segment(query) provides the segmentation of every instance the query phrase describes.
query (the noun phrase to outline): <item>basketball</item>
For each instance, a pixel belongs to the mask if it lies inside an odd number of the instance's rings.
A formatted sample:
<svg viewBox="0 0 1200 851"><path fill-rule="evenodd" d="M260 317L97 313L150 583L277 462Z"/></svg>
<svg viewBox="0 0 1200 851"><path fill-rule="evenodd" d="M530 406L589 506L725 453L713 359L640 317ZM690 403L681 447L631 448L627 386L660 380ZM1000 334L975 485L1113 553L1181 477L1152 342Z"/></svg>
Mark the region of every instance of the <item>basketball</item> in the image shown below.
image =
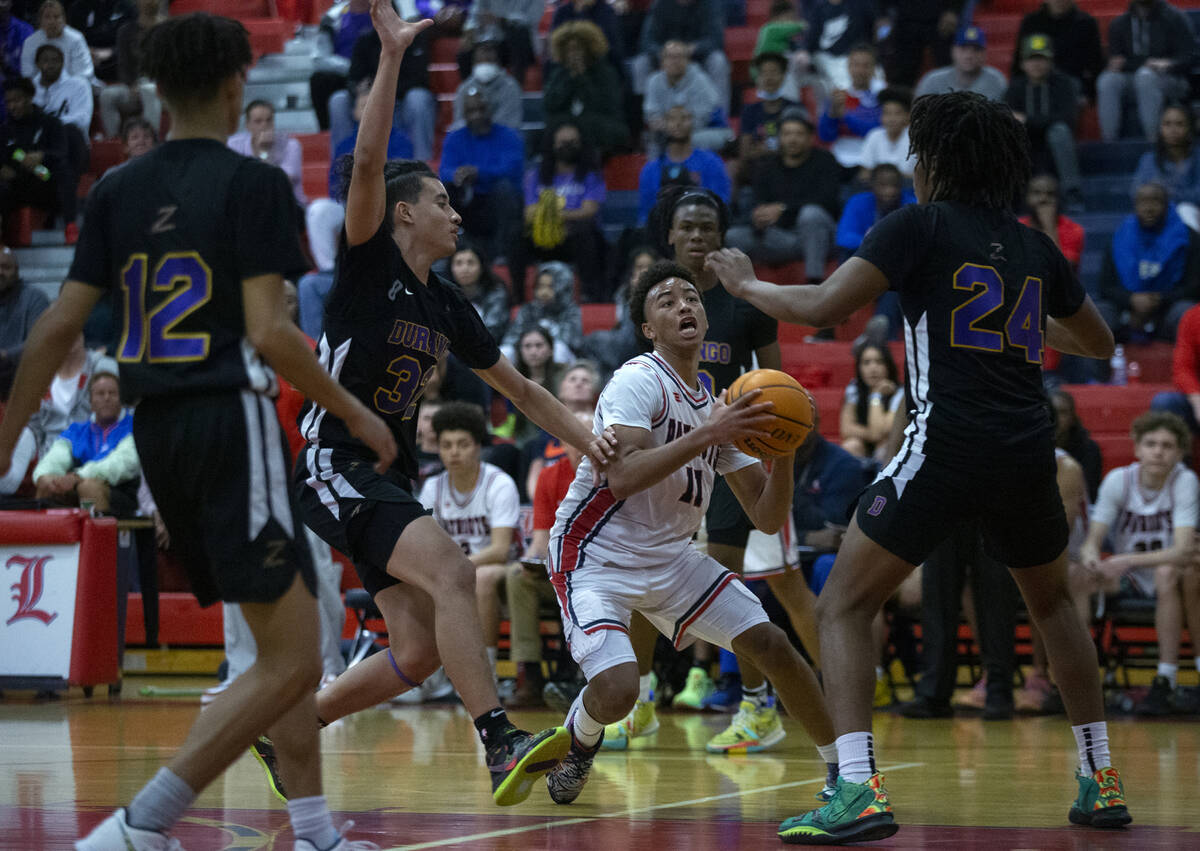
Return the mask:
<svg viewBox="0 0 1200 851"><path fill-rule="evenodd" d="M762 391L755 403L770 401L775 405L771 413L775 419L767 428L770 438L744 438L735 442L741 451L761 459L783 456L797 449L812 429L814 421L812 402L805 388L787 373L771 369L757 369L742 374L727 389L727 402L731 404L748 391L757 389Z"/></svg>

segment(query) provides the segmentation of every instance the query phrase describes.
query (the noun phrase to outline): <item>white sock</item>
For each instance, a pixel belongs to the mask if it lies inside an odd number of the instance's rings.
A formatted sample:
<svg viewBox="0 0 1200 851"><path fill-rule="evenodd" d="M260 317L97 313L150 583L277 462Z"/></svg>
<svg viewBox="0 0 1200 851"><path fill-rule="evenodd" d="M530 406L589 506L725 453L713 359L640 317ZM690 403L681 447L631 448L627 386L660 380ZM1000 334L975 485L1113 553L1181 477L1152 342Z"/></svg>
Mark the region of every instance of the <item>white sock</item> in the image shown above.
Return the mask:
<svg viewBox="0 0 1200 851"><path fill-rule="evenodd" d="M837 738L836 745L840 775L848 781L858 783L865 783L876 771L872 732L862 731L845 734Z"/></svg>
<svg viewBox="0 0 1200 851"><path fill-rule="evenodd" d="M340 835L333 825L331 815L327 807L324 795L287 800L287 807L294 834L299 839L305 839L319 849L331 848L340 841Z"/></svg>
<svg viewBox="0 0 1200 851"><path fill-rule="evenodd" d="M576 740L585 747L589 748L594 747L599 740L604 730L604 724L596 720L588 713L584 704L584 696L587 692L587 686L576 698L568 713L567 722Z"/></svg>
<svg viewBox="0 0 1200 851"><path fill-rule="evenodd" d="M1076 739L1080 763L1080 774L1089 777L1099 770L1111 766L1111 761L1106 722L1102 721L1071 727Z"/></svg>
<svg viewBox="0 0 1200 851"><path fill-rule="evenodd" d="M195 794L185 782L166 767L162 767L134 798L127 809L127 823L132 827L165 833L179 820L195 798Z"/></svg>
<svg viewBox="0 0 1200 851"><path fill-rule="evenodd" d="M757 709L763 709L767 707L769 703L769 697L768 693L767 682L763 681L758 688L748 688L743 685L742 692L743 700L753 703Z"/></svg>
<svg viewBox="0 0 1200 851"><path fill-rule="evenodd" d="M639 693L638 700L642 702L650 702L654 700L653 683L653 672L648 674L639 676ZM1196 662L1200 667L1200 658Z"/></svg>
<svg viewBox="0 0 1200 851"><path fill-rule="evenodd" d="M1168 679L1172 688L1176 687L1177 681L1178 665L1176 664L1159 662L1157 668L1157 675L1165 677Z"/></svg>

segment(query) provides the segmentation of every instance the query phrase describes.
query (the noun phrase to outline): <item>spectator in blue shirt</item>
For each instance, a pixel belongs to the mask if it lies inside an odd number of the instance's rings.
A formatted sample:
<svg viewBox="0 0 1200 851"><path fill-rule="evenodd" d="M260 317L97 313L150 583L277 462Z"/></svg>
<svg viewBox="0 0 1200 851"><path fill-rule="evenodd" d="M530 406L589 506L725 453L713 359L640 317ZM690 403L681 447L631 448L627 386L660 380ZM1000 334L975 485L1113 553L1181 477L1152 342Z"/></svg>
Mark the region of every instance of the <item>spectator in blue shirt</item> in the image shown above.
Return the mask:
<svg viewBox="0 0 1200 851"><path fill-rule="evenodd" d="M493 123L491 107L479 90L467 90L464 105L465 126L446 135L444 142L439 174L448 191L453 206L463 218L462 230L472 239L487 246L491 256L509 258L521 235L524 222L522 184L524 173L524 142L517 132L505 126ZM514 293L524 289L514 279Z"/></svg>
<svg viewBox="0 0 1200 851"><path fill-rule="evenodd" d="M910 189L903 188L901 173L896 166L887 163L876 166L870 173L870 189L852 196L845 204L837 228L835 240L837 246L843 251L844 257L848 257L856 251L869 230L884 216L904 205L915 203L915 196Z"/></svg>
<svg viewBox="0 0 1200 851"><path fill-rule="evenodd" d="M0 0L0 46L3 52L0 58L0 70L4 77L20 76L22 46L26 39L34 32L34 27L12 14L12 0Z"/></svg>
<svg viewBox="0 0 1200 851"><path fill-rule="evenodd" d="M72 424L53 443L34 469L33 477L38 499L69 505L91 501L99 512L128 516L136 512L140 467L132 433L133 413L122 407L116 364L110 359L103 359L92 374L89 390L92 415L88 420Z"/></svg>
<svg viewBox="0 0 1200 851"><path fill-rule="evenodd" d="M661 188L675 184L699 185L711 190L728 203L731 192L731 180L722 160L713 152L694 148L692 144L694 117L686 106L674 106L666 114L664 151L659 157L646 163L639 176L639 194L638 225L643 226Z"/></svg>
<svg viewBox="0 0 1200 851"><path fill-rule="evenodd" d="M843 167L860 166L864 139L869 132L881 124L881 105L876 94L884 88L884 82L876 76L877 58L874 48L867 42L852 47L847 56L848 86L834 88L826 101L818 122L818 138L824 143L831 145L831 151Z"/></svg>

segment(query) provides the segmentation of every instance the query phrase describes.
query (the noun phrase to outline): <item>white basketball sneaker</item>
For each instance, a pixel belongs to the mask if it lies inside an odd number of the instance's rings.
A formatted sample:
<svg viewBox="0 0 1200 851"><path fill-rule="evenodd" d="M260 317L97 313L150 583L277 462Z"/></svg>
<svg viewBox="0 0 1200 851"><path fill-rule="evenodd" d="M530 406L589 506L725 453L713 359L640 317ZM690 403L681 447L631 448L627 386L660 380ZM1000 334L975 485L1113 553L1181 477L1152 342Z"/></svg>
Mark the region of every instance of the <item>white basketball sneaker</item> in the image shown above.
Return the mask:
<svg viewBox="0 0 1200 851"><path fill-rule="evenodd" d="M75 843L75 851L184 851L182 845L176 840L156 831L139 829L129 826L127 822L127 810L122 808L117 810L100 824L86 837Z"/></svg>

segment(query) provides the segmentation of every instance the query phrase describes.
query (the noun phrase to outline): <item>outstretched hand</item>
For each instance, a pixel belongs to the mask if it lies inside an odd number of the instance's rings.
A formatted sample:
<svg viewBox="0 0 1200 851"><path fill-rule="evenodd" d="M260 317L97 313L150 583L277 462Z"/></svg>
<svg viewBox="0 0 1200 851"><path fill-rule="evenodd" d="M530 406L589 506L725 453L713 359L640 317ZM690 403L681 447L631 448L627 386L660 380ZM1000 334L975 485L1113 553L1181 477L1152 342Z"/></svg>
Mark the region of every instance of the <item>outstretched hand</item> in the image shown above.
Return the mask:
<svg viewBox="0 0 1200 851"><path fill-rule="evenodd" d="M732 403L726 404L727 392L723 392L720 400L715 400L706 427L712 432L712 444L723 444L732 443L740 439L753 437L770 438L768 429L773 420L772 410L775 405L771 402L755 402L761 395L761 390L756 389L747 392Z"/></svg>
<svg viewBox="0 0 1200 851"><path fill-rule="evenodd" d="M400 52L406 50L412 43L418 34L435 23L431 18L413 22L405 21L399 16L390 0L371 0L370 12L373 25L380 38L383 52Z"/></svg>
<svg viewBox="0 0 1200 851"><path fill-rule="evenodd" d="M749 284L758 279L749 257L740 250L732 248L722 248L707 255L704 266L715 273L729 293L736 297L743 297Z"/></svg>

